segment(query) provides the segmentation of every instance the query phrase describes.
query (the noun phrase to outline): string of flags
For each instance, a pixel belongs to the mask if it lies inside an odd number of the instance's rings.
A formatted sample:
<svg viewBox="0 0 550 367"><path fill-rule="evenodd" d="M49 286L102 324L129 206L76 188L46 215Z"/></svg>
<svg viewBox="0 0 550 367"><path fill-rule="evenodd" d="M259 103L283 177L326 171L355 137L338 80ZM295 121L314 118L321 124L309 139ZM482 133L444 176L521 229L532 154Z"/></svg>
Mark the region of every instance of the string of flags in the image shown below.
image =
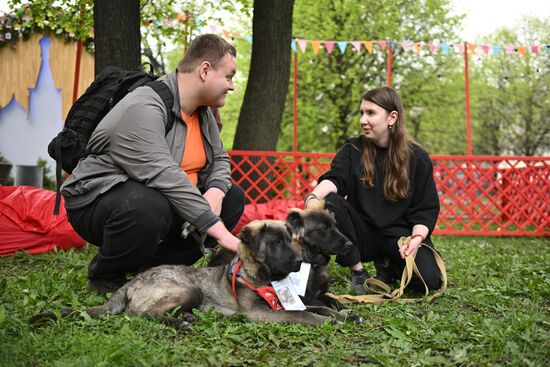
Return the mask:
<svg viewBox="0 0 550 367"><path fill-rule="evenodd" d="M325 40L310 40L298 38L292 38L291 45L292 52L306 53L310 47L315 55L322 51L331 54L336 50L343 54L349 50L359 53L365 50L370 54L381 51L385 52L390 47L395 51L407 53L412 52L416 54L435 54L439 52L447 55L451 52L463 53L466 46L469 53L481 55L518 54L525 57L527 53L538 55L543 53L550 54L550 44L517 45L509 44L505 45L462 43L434 42L415 42L407 40L402 41L390 40L369 40L365 41L355 40L347 41ZM195 18L196 26L204 32L222 34L227 39L244 39L250 43L253 41L252 36L231 31L215 25L204 25L200 18ZM174 19L148 21L149 26L163 27L165 25L172 27L178 23L184 23L190 20L190 15L180 14Z"/></svg>
<svg viewBox="0 0 550 367"><path fill-rule="evenodd" d="M517 53L524 56L529 52L537 55L544 51L550 54L550 44L540 45L500 45L484 44L462 43L430 42L432 43L421 42L386 40L358 41L333 41L311 40L299 39L297 38L292 40L291 45L293 52L298 52L298 48L304 54L307 50L309 43L313 52L316 56L323 48L329 55L337 48L341 53L345 53L349 49L359 53L364 49L370 54L391 47L392 51L401 50L406 53L411 52L418 54L424 52L428 52L432 54L439 52L448 55L450 51L455 51L461 53L465 52L465 47L468 47L468 52L472 54L480 54L488 55L491 53L495 55L502 54L510 54Z"/></svg>

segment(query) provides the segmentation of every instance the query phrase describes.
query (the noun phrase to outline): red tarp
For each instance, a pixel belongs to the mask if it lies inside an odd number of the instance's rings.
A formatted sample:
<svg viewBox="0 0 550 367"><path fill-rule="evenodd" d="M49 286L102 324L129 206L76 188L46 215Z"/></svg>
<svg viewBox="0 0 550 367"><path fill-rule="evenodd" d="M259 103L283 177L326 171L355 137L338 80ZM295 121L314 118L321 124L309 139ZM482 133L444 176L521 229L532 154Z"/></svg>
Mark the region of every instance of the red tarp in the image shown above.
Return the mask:
<svg viewBox="0 0 550 367"><path fill-rule="evenodd" d="M62 198L59 216L54 215L53 210L55 202L55 192L27 186L0 186L0 256L10 255L21 250L34 254L51 251L55 248L64 250L76 247L83 247L86 242L79 237L68 222Z"/></svg>
<svg viewBox="0 0 550 367"><path fill-rule="evenodd" d="M284 220L287 216L289 208L299 208L303 209L304 205L302 200L273 200L269 202L258 204L249 204L245 206L245 209L243 214L236 226L232 232L235 235L239 233L243 226L254 220L267 219Z"/></svg>

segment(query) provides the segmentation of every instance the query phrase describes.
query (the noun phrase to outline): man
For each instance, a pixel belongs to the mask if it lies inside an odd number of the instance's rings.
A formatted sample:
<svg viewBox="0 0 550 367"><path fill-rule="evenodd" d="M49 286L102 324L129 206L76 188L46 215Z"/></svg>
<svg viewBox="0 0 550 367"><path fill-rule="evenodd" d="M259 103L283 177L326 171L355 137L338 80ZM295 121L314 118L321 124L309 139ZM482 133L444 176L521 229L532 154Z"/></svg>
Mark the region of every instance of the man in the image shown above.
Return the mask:
<svg viewBox="0 0 550 367"><path fill-rule="evenodd" d="M93 132L87 147L90 155L81 161L61 188L70 223L85 240L100 248L88 268L89 288L102 293L115 291L126 282L126 272L136 273L158 264L194 264L202 255L199 237L206 233L205 247L213 247L218 243L228 252L236 252L239 240L229 232L237 223L244 209L244 194L241 188L231 184L229 157L222 144L214 116L207 106L216 108L224 106L227 93L234 90L232 79L236 71L236 50L223 39L215 35L207 34L195 38L174 72L158 79L168 85L173 95L175 120L172 128L166 135L166 125L170 116L160 96L148 86L141 87L130 93L114 106ZM181 235L184 223L186 228L196 231L191 235Z"/></svg>

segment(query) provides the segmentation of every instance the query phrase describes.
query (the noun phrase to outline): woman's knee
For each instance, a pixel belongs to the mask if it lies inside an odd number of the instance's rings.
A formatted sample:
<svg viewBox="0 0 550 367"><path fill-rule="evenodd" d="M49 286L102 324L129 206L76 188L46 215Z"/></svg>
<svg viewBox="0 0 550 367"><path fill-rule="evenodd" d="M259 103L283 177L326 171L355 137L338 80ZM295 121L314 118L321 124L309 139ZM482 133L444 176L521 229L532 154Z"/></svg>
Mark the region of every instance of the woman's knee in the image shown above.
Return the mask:
<svg viewBox="0 0 550 367"><path fill-rule="evenodd" d="M439 289L441 285L441 272L435 260L433 253L425 248L421 247L418 251L415 260L416 264L421 275L428 289L433 290Z"/></svg>

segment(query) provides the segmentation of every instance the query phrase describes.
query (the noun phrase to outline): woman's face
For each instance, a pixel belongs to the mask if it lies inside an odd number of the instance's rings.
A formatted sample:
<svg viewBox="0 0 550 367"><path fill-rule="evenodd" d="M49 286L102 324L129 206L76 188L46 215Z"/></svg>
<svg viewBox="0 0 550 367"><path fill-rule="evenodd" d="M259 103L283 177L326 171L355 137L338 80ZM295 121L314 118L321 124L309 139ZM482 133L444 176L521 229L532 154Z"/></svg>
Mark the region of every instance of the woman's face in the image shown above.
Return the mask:
<svg viewBox="0 0 550 367"><path fill-rule="evenodd" d="M379 147L386 147L389 145L390 131L389 126L392 126L395 122L397 118L397 112L393 111L389 113L381 107L369 101L362 100L360 107L360 124L363 130L365 137Z"/></svg>

